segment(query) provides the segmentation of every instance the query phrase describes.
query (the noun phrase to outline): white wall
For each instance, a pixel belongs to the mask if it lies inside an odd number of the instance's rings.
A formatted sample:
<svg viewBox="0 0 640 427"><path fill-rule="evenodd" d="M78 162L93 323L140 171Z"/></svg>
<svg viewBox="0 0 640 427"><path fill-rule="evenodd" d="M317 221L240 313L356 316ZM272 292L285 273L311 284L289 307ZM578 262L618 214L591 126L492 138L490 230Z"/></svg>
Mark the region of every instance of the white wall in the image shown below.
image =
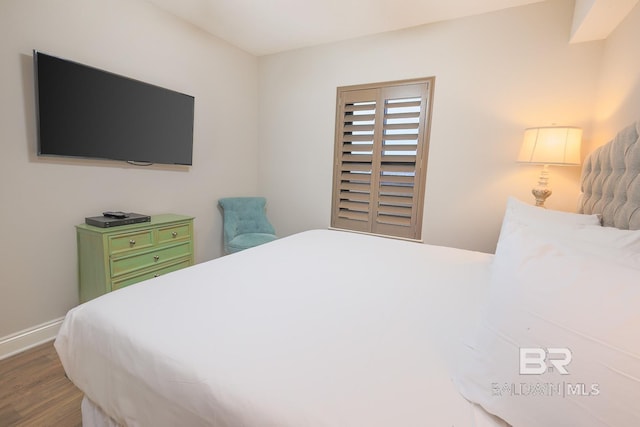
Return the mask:
<svg viewBox="0 0 640 427"><path fill-rule="evenodd" d="M640 38L640 2L611 35L606 41L602 64L602 71L595 112L594 127L593 147L599 146L612 139L619 130L640 119L640 57L638 45Z"/></svg>
<svg viewBox="0 0 640 427"><path fill-rule="evenodd" d="M78 302L75 225L106 210L120 210L151 214L171 212L195 216L196 260L200 262L221 255L221 215L216 205L220 196L254 194L257 190L257 59L173 17L143 1L113 0L1 0L0 5L0 182L2 255L0 259L0 338L62 316ZM32 62L32 49L88 64L195 96L194 163L192 167L132 167L120 162L51 159L37 157Z"/></svg>
<svg viewBox="0 0 640 427"><path fill-rule="evenodd" d="M592 117L603 42L568 45L574 2L564 0L541 3L344 42L260 57L260 189L269 199L269 214L278 232L283 235L314 227L328 227L330 217L336 86L431 76L436 76L432 127L422 235L425 242L493 252L507 195L514 195L531 202L530 189L535 185L539 171L538 167L517 165L515 161L525 127L555 124L583 126L587 131ZM577 202L579 168L554 168L551 176L554 193L546 205L554 209L574 210Z"/></svg>

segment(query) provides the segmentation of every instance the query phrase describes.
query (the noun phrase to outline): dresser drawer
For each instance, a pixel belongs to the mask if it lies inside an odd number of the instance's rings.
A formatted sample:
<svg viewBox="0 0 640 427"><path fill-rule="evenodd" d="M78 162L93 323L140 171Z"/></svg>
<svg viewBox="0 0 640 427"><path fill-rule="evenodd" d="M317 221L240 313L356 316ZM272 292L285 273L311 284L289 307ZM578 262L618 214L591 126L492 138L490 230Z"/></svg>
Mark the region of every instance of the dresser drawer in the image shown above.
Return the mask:
<svg viewBox="0 0 640 427"><path fill-rule="evenodd" d="M136 270L140 270L165 263L183 257L190 256L191 253L190 240L182 243L163 247L139 253L111 258L111 276L115 277L130 273Z"/></svg>
<svg viewBox="0 0 640 427"><path fill-rule="evenodd" d="M111 236L108 237L109 245L109 252L113 254L150 247L153 245L153 230L144 230L135 232Z"/></svg>
<svg viewBox="0 0 640 427"><path fill-rule="evenodd" d="M111 290L119 289L130 285L139 282L160 276L168 273L174 271L184 268L189 267L191 264L190 260L184 260L179 262L168 265L160 269L140 274L136 274L112 282Z"/></svg>
<svg viewBox="0 0 640 427"><path fill-rule="evenodd" d="M158 231L158 243L160 244L175 241L183 240L191 238L190 224L186 223L184 224L179 224L167 227L159 228Z"/></svg>

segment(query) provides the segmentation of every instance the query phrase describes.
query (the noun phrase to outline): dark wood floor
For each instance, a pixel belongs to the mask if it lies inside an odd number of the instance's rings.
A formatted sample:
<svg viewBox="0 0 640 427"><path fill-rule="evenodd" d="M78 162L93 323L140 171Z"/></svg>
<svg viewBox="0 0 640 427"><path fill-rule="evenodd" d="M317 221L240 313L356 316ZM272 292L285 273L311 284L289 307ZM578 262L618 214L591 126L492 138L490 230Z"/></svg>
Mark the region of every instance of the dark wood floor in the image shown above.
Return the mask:
<svg viewBox="0 0 640 427"><path fill-rule="evenodd" d="M53 346L53 342L49 342L6 359L0 361L0 426L39 426L73 427L82 425L81 420L80 405L83 394L65 376L64 371Z"/></svg>

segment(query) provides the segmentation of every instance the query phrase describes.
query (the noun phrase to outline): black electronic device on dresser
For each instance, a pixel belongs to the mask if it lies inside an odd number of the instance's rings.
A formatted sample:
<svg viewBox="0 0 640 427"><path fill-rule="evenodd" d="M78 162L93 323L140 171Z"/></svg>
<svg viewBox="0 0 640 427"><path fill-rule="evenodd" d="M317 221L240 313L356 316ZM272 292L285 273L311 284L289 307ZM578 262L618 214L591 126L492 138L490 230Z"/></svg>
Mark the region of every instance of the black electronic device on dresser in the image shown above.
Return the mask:
<svg viewBox="0 0 640 427"><path fill-rule="evenodd" d="M102 216L88 217L85 218L85 223L96 227L105 228L145 222L150 222L151 216L134 213L114 212L104 212Z"/></svg>

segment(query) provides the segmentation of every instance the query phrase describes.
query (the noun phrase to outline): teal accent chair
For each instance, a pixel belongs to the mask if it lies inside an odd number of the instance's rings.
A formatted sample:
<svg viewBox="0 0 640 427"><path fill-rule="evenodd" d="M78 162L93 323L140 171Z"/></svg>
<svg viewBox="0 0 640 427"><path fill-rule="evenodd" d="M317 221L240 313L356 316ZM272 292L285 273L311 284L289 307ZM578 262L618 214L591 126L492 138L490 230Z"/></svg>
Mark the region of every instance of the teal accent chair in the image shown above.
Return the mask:
<svg viewBox="0 0 640 427"><path fill-rule="evenodd" d="M218 201L223 211L224 253L229 254L272 241L276 239L275 230L267 218L265 211L266 199L262 197L235 197L231 198L223 198Z"/></svg>

